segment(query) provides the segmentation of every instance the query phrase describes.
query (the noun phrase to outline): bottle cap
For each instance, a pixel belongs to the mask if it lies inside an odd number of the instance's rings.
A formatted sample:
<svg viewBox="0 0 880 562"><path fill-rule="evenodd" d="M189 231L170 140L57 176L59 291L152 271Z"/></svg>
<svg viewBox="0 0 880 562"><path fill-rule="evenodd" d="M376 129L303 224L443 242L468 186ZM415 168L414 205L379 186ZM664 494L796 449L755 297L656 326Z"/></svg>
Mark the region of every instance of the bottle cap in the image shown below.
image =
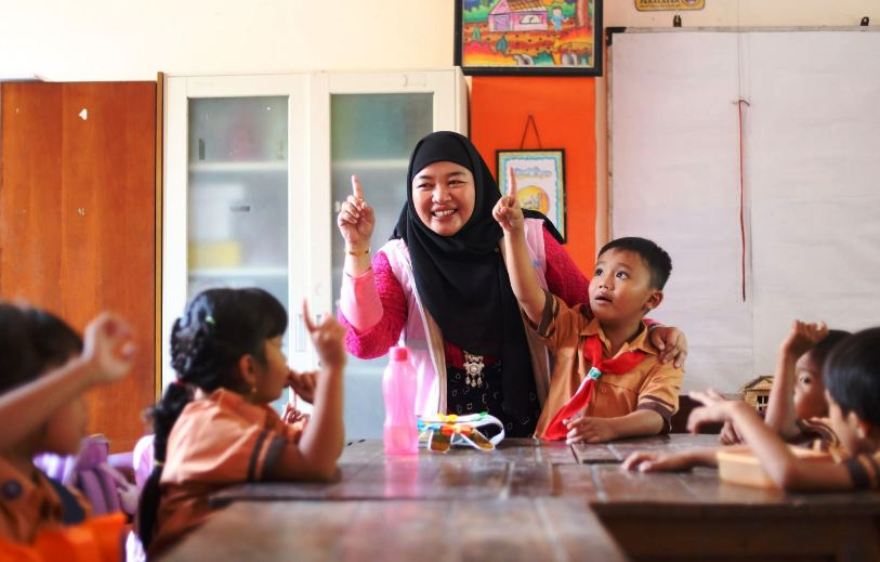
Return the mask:
<svg viewBox="0 0 880 562"><path fill-rule="evenodd" d="M406 347L391 347L391 359L394 361L406 361L408 358L408 351Z"/></svg>

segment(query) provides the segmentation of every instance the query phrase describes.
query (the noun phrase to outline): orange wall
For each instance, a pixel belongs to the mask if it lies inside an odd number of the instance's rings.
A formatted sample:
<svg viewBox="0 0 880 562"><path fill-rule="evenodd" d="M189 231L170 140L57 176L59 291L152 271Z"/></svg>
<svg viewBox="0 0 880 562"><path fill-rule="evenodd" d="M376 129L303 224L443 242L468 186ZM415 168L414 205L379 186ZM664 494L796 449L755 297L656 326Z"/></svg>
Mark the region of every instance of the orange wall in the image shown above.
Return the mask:
<svg viewBox="0 0 880 562"><path fill-rule="evenodd" d="M519 148L529 113L534 116L543 148L565 148L565 175L567 206L567 250L579 267L586 273L591 272L595 257L596 185L595 90L595 81L591 78L547 77L473 77L470 105L470 126L471 138L497 177L495 150ZM531 127L527 135L524 148L538 148L538 141Z"/></svg>

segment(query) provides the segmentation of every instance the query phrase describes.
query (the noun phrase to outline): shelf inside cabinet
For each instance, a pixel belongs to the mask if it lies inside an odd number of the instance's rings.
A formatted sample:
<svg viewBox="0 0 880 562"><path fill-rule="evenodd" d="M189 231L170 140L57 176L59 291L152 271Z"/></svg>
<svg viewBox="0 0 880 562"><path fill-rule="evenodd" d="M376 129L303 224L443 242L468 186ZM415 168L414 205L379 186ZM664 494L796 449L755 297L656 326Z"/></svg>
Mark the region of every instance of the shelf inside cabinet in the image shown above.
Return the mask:
<svg viewBox="0 0 880 562"><path fill-rule="evenodd" d="M285 267L237 267L233 268L204 268L190 269L189 274L190 278L227 278L231 279L246 278L279 278L288 276L288 269Z"/></svg>
<svg viewBox="0 0 880 562"><path fill-rule="evenodd" d="M265 173L269 172L276 173L286 173L288 170L288 162L283 160L276 161L230 161L200 162L190 163L188 168L190 172L195 173Z"/></svg>
<svg viewBox="0 0 880 562"><path fill-rule="evenodd" d="M347 170L400 170L405 172L409 164L408 158L396 159L390 158L388 159L337 159L332 162L333 168L341 168Z"/></svg>

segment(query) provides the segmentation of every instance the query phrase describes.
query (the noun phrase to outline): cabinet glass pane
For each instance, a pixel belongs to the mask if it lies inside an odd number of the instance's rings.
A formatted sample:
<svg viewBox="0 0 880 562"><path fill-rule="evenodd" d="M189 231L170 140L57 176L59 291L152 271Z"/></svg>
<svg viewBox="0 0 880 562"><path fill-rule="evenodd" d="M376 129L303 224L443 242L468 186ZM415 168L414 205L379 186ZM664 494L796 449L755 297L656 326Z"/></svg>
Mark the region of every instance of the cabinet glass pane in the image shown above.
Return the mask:
<svg viewBox="0 0 880 562"><path fill-rule="evenodd" d="M390 236L406 198L406 176L408 159L416 141L433 130L433 93L411 94L337 94L331 96L331 127L332 193L334 222L332 254L333 274L333 295L339 295L344 257L344 241L335 226L335 217L340 205L351 192L350 176L355 173L360 177L367 201L375 208L376 224L372 239L373 251L377 250ZM345 421L347 438L381 437L384 412L381 389L381 376L387 361L387 356L372 360L361 360L351 356L346 371Z"/></svg>
<svg viewBox="0 0 880 562"><path fill-rule="evenodd" d="M208 287L261 287L275 296L288 308L288 97L267 97L190 99L188 118L188 298Z"/></svg>

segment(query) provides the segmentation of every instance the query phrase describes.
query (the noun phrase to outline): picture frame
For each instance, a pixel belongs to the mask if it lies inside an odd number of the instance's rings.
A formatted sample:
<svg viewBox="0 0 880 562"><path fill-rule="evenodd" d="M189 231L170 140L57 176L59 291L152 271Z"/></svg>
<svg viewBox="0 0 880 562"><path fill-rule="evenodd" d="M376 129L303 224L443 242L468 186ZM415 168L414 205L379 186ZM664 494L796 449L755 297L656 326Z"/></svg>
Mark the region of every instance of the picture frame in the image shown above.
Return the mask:
<svg viewBox="0 0 880 562"><path fill-rule="evenodd" d="M600 76L602 72L603 38L602 13L602 0L455 0L455 63L468 75L571 76Z"/></svg>
<svg viewBox="0 0 880 562"><path fill-rule="evenodd" d="M564 242L567 238L566 225L565 153L564 149L537 149L533 150L513 149L501 149L496 151L498 185L502 194L509 192L509 179L508 170L512 170L517 180L517 198L524 209L538 210L547 216L562 236Z"/></svg>

